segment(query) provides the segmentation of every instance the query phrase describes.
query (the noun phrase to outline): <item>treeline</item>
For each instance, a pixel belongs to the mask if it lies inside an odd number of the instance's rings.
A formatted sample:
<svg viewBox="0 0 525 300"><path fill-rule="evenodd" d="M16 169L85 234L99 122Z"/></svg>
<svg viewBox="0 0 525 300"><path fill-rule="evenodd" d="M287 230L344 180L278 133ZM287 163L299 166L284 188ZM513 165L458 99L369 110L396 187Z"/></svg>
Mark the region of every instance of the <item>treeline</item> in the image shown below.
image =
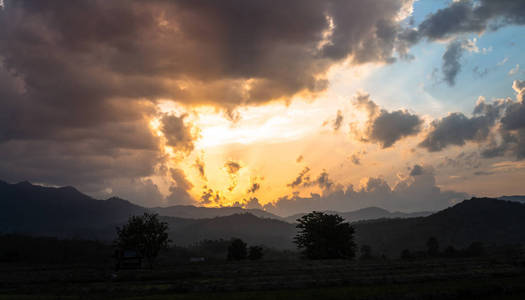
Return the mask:
<svg viewBox="0 0 525 300"><path fill-rule="evenodd" d="M36 237L14 234L7 234L5 235L0 235L0 262L16 262L50 264L106 264L111 262L113 250L113 246L96 241L76 239L60 239L52 237Z"/></svg>
<svg viewBox="0 0 525 300"><path fill-rule="evenodd" d="M115 263L115 249L114 245L98 241L75 239L60 239L52 237L38 237L15 234L0 235L0 263L54 264L83 264L111 266ZM249 245L239 239L234 238L230 239L203 240L187 247L172 245L166 250L161 252L158 258L158 265L165 265L187 263L202 257L206 262L219 262L229 260L258 260L262 259L273 260L285 260L298 259L298 253L287 250L278 250L260 245Z"/></svg>

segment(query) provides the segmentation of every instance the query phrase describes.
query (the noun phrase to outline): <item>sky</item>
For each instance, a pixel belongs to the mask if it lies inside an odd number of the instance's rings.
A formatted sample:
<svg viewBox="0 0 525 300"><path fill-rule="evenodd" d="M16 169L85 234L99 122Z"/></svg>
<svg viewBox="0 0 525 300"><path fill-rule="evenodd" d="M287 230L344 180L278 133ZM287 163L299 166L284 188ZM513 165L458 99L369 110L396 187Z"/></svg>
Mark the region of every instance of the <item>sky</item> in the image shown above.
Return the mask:
<svg viewBox="0 0 525 300"><path fill-rule="evenodd" d="M234 0L72 1L0 0L0 179L9 182L29 181L46 186L72 186L100 200L116 196L147 207L179 205L232 206L263 209L283 216L314 210L348 211L375 205L393 211L436 211L473 196L525 195L525 38L525 0L325 0Z"/></svg>

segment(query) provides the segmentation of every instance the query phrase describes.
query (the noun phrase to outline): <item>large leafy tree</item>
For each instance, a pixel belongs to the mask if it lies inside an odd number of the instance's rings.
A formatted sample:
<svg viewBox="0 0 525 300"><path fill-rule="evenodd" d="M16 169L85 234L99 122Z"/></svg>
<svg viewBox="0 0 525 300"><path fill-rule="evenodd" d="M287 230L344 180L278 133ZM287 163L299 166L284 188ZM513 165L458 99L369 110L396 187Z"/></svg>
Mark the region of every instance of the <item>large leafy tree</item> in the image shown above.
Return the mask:
<svg viewBox="0 0 525 300"><path fill-rule="evenodd" d="M341 217L335 214L333 215L315 211L300 218L297 225L298 232L294 240L304 257L310 259L327 259L342 258L349 259L355 256L354 228Z"/></svg>
<svg viewBox="0 0 525 300"><path fill-rule="evenodd" d="M145 214L141 216L132 216L124 226L116 228L118 236L114 243L120 250L133 250L137 251L146 259L152 268L155 259L158 255L160 251L167 248L170 241L168 238L168 226L166 222L161 222L156 214L143 213Z"/></svg>

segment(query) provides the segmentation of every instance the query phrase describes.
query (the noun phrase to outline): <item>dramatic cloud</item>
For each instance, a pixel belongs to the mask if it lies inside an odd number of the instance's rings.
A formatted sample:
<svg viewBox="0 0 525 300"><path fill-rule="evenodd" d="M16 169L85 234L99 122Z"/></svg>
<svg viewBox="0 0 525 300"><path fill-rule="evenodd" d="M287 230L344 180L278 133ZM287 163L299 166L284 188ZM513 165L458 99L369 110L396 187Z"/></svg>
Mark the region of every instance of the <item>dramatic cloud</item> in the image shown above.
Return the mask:
<svg viewBox="0 0 525 300"><path fill-rule="evenodd" d="M355 97L354 105L359 108L365 110L368 114L368 118L364 132L360 133L355 131L362 141L377 143L383 148L387 148L392 146L398 141L405 137L418 134L421 129L422 120L419 116L410 113L406 110L400 110L389 112L383 109L380 109L379 106L370 99L369 95L365 94L360 94Z"/></svg>
<svg viewBox="0 0 525 300"><path fill-rule="evenodd" d="M156 107L157 100L173 100L186 105L209 104L231 111L237 105L258 104L279 99L287 99L298 94L315 94L327 88L326 73L331 66L349 59L355 64L373 61L379 62L392 61L400 16L411 8L412 0L336 1L298 0L270 2L264 0L242 1L164 1L92 0L68 1L13 0L5 2L5 7L0 12L0 97L2 104L0 115L0 154L5 158L0 165L0 177L8 181L28 180L58 185L73 184L90 193L99 193L110 186L110 180L137 179L154 175L156 167L163 162L158 138L150 129L150 120L160 117ZM163 116L161 124L169 146L186 153L194 148L192 137L181 116Z"/></svg>
<svg viewBox="0 0 525 300"><path fill-rule="evenodd" d="M443 191L437 187L432 167L416 165L410 171L407 177L399 182L393 187L389 186L387 182L380 178L367 178L360 187L356 189L351 185L345 188L339 186L331 191L323 193L323 195L313 194L309 197L301 197L296 194L282 197L274 203L270 203L264 206L265 210L284 216L307 211L318 210L325 210L348 211L373 206L377 206L391 210L420 211L432 211L442 209L458 201L468 198L468 194L451 191Z"/></svg>

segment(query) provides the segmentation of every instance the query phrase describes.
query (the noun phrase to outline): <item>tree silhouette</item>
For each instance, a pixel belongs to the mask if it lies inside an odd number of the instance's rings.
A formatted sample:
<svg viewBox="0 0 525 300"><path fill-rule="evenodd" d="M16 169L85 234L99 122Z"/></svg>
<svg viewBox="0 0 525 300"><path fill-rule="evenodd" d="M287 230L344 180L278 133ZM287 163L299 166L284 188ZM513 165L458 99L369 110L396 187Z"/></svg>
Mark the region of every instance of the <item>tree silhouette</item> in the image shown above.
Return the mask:
<svg viewBox="0 0 525 300"><path fill-rule="evenodd" d="M250 246L248 250L249 250L248 257L251 260L258 260L262 258L263 256L263 248L260 246Z"/></svg>
<svg viewBox="0 0 525 300"><path fill-rule="evenodd" d="M157 214L144 213L142 216L132 216L124 226L116 228L118 236L114 243L117 248L121 250L134 250L141 254L148 262L151 269L153 266L154 260L158 255L160 251L167 248L170 241L168 238L168 224L160 221Z"/></svg>
<svg viewBox="0 0 525 300"><path fill-rule="evenodd" d="M228 248L228 252L227 259L230 260L241 260L246 258L247 256L247 244L243 241L242 240L237 238L238 239L233 239L231 243Z"/></svg>
<svg viewBox="0 0 525 300"><path fill-rule="evenodd" d="M439 244L436 238L434 237L430 237L427 241L426 246L427 244L427 253L431 256L437 256L439 253Z"/></svg>
<svg viewBox="0 0 525 300"><path fill-rule="evenodd" d="M314 211L298 219L298 223L297 227L299 231L294 240L298 248L302 250L303 257L311 259L353 258L355 255L355 244L353 240L354 230L343 218L336 214L332 215Z"/></svg>

